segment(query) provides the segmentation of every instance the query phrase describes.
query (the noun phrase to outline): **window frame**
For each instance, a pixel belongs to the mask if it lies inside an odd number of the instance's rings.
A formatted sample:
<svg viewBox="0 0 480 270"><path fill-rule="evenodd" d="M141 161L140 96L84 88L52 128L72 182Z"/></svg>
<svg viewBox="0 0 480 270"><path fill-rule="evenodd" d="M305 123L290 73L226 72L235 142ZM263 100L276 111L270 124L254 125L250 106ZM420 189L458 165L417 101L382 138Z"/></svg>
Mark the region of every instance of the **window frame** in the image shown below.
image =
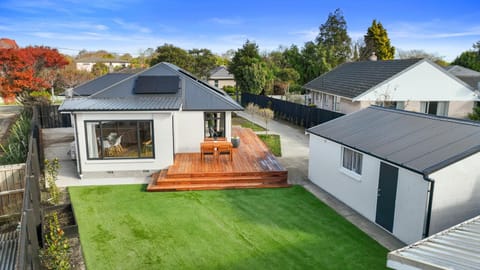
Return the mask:
<svg viewBox="0 0 480 270"><path fill-rule="evenodd" d="M106 119L100 120L84 120L85 143L87 160L92 160L94 161L99 160L103 161L108 160L106 161L113 160L129 160L127 159L136 160L155 159L154 121L151 119ZM90 157L88 136L87 123L98 123L100 126L100 131L99 135L101 139L104 137L102 125L102 122L136 122L136 129L137 147L138 155L136 158L132 157L105 157L103 153L102 153L101 157L93 158ZM140 138L139 127L139 122L146 122L150 123L151 130L152 152L152 157L141 157L142 147ZM102 145L104 140L100 140L100 149L103 149Z"/></svg>
<svg viewBox="0 0 480 270"><path fill-rule="evenodd" d="M347 173L355 178L359 180L359 179L362 175L363 169L363 153L344 146L342 146L341 161L341 170ZM347 166L345 165L346 151L350 151L351 153L350 159L347 163ZM349 163L350 165L349 167L348 165ZM355 168L356 166L357 170ZM354 164L357 163L356 165Z"/></svg>

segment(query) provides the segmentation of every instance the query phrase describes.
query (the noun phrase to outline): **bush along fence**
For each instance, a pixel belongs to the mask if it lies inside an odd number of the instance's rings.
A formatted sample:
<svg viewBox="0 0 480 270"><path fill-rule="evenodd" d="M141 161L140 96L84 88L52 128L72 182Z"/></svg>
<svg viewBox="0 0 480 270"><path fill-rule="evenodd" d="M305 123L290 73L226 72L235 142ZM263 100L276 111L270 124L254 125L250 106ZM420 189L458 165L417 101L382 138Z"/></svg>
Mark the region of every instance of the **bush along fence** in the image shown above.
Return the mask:
<svg viewBox="0 0 480 270"><path fill-rule="evenodd" d="M248 93L242 93L241 102L245 108L249 103L253 103L263 108L269 108L273 110L275 115L275 118L285 120L294 124L307 128L329 121L344 115L340 113L326 110L286 101L272 98L266 96L256 95Z"/></svg>

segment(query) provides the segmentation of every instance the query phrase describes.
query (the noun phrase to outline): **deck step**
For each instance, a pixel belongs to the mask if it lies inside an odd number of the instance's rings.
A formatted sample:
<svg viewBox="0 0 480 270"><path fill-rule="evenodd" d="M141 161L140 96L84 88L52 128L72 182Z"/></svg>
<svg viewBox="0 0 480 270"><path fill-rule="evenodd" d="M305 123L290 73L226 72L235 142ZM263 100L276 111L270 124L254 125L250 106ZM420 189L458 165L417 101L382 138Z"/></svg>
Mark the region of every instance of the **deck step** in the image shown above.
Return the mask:
<svg viewBox="0 0 480 270"><path fill-rule="evenodd" d="M286 183L273 184L253 183L232 183L226 184L200 184L178 185L167 185L163 186L155 185L150 185L147 187L147 191L178 191L201 190L213 190L234 189L245 189L250 188L248 189L259 188L275 188L290 187L290 185Z"/></svg>

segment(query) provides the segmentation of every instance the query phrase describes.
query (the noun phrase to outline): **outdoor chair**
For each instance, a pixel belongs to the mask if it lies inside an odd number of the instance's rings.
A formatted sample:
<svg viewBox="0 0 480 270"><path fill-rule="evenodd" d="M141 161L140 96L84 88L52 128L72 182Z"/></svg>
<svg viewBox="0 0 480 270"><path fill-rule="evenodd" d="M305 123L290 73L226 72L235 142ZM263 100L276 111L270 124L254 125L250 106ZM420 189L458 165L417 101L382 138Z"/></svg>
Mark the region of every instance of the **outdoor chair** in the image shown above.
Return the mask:
<svg viewBox="0 0 480 270"><path fill-rule="evenodd" d="M215 144L212 142L205 142L201 144L201 160L203 161L205 157L205 155L210 155L214 156L215 154Z"/></svg>
<svg viewBox="0 0 480 270"><path fill-rule="evenodd" d="M221 156L219 155L229 155L230 162L231 161L233 160L232 149L232 145L230 143L226 144L227 143L223 143L218 145L217 150L219 157Z"/></svg>

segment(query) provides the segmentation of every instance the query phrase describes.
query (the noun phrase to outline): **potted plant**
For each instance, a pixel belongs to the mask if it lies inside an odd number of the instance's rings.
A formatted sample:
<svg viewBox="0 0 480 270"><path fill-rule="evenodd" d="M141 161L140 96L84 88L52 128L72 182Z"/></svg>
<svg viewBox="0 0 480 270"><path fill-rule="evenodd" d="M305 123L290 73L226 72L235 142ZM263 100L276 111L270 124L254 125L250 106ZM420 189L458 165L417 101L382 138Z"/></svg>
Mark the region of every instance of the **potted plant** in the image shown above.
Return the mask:
<svg viewBox="0 0 480 270"><path fill-rule="evenodd" d="M231 140L233 147L236 148L239 146L240 142L240 137L236 136L234 137L232 137Z"/></svg>

